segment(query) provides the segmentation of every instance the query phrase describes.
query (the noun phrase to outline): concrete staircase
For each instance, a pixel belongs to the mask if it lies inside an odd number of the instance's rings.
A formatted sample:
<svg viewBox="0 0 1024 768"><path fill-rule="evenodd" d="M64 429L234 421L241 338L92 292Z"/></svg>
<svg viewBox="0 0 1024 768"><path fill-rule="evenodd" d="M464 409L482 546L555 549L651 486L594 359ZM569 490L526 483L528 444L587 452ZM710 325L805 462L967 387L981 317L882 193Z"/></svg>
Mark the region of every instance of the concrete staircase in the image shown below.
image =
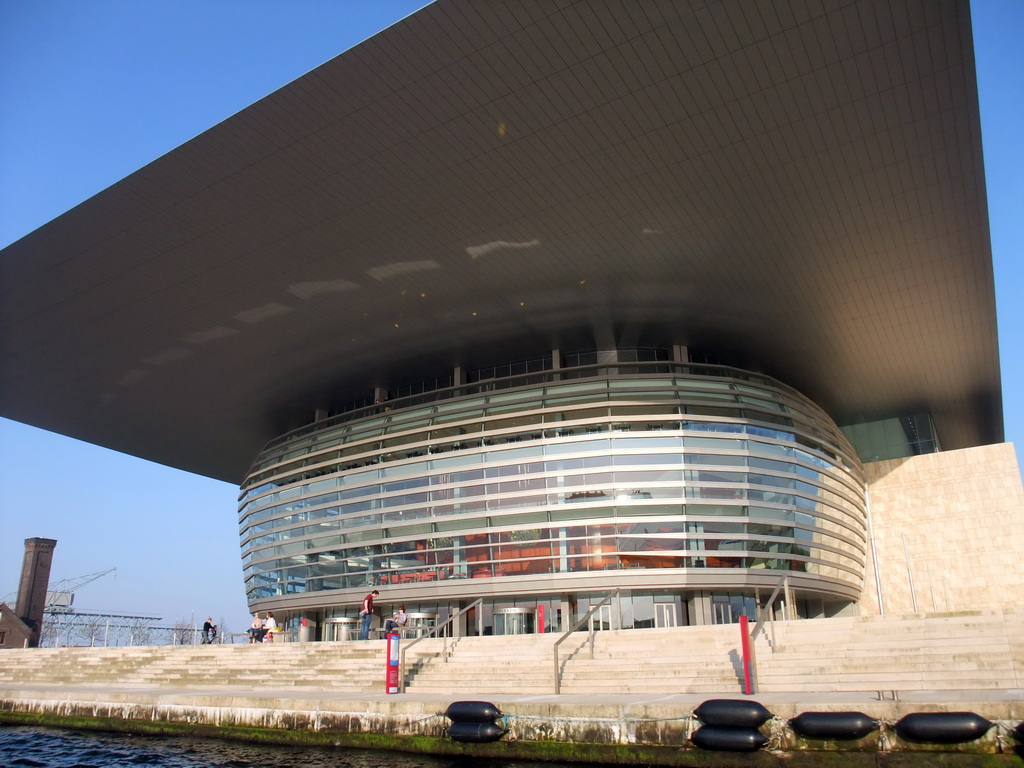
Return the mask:
<svg viewBox="0 0 1024 768"><path fill-rule="evenodd" d="M1024 608L1006 611L825 619L775 623L775 642L764 636L757 643L758 692L844 691L979 690L1024 689ZM383 692L385 641L258 645L170 646L0 650L0 689L34 685L109 685L141 689L247 688L262 691ZM741 691L740 633L737 625L597 632L592 657L587 632L575 633L559 647L563 694L704 693L711 695L738 695ZM428 640L407 644L407 692L424 694L551 694L554 686L553 634Z"/></svg>
<svg viewBox="0 0 1024 768"><path fill-rule="evenodd" d="M971 612L903 615L879 617L854 617L777 623L775 653L760 643L757 655L760 691L810 691L991 690L1024 688L1024 610L1011 611Z"/></svg>
<svg viewBox="0 0 1024 768"><path fill-rule="evenodd" d="M172 646L154 646L103 648L22 649L0 652L0 687L27 684L89 685L100 684L131 688L230 688L239 686L264 689L375 691L380 690L383 670L383 642L375 643L344 643Z"/></svg>

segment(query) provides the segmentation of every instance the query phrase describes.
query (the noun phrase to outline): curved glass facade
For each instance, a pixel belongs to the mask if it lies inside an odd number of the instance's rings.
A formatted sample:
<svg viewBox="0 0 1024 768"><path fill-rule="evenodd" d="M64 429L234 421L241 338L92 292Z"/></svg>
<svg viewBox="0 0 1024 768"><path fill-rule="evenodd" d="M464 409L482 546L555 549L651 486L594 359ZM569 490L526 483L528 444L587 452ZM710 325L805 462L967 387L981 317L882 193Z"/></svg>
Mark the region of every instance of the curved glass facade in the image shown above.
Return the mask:
<svg viewBox="0 0 1024 768"><path fill-rule="evenodd" d="M451 601L504 596L519 604L536 605L568 593L586 595L622 587L653 599L680 598L698 590L712 597L772 588L788 573L804 595L849 602L859 597L864 572L866 527L863 474L855 452L827 414L799 393L768 377L727 367L659 362L563 368L436 390L348 412L291 432L272 442L257 459L241 491L239 523L249 603L276 611L319 610L325 615L344 615L373 586L392 599L442 611Z"/></svg>

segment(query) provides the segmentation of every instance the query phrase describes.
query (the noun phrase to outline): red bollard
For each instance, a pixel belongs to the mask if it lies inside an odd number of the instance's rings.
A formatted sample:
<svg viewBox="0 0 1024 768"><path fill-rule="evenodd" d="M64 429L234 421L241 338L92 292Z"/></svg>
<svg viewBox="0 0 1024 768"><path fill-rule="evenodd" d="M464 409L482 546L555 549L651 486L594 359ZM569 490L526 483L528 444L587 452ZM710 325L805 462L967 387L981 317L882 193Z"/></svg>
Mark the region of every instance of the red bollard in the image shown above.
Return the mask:
<svg viewBox="0 0 1024 768"><path fill-rule="evenodd" d="M400 687L399 675L400 671L400 659L399 655L400 637L397 633L390 633L386 636L387 644L386 694L397 694L401 692Z"/></svg>
<svg viewBox="0 0 1024 768"><path fill-rule="evenodd" d="M752 675L753 659L753 655L748 627L748 619L745 615L740 617L741 641L743 674L744 678L744 693L747 695L753 695L753 679Z"/></svg>

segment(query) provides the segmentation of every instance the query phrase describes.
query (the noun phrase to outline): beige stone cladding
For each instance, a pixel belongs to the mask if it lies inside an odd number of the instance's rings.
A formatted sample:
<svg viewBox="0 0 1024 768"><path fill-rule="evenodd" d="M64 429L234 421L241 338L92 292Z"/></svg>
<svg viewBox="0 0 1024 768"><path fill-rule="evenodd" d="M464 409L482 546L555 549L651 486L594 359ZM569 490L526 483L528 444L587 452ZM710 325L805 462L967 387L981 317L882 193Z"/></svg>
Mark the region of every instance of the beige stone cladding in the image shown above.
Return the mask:
<svg viewBox="0 0 1024 768"><path fill-rule="evenodd" d="M884 613L949 611L1011 607L1024 604L1024 491L1013 445L1005 443L866 464L875 558L869 557L861 613L868 615L880 613L874 566L877 560Z"/></svg>

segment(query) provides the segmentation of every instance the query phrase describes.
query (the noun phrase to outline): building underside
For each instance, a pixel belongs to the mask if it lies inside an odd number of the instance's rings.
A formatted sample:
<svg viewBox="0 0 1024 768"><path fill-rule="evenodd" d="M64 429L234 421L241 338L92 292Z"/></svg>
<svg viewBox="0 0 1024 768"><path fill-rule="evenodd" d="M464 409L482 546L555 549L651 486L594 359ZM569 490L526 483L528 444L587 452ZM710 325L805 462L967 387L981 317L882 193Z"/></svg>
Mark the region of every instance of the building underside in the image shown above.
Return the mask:
<svg viewBox="0 0 1024 768"><path fill-rule="evenodd" d="M1001 394L969 4L879 0L487 3L439 0L223 122L0 253L0 403L4 416L242 486L239 521L249 604L293 620L349 620L371 587L424 613L442 614L482 597L492 632L563 626L597 596L621 587L622 622L630 626L727 620L760 602L785 576L803 616L846 610L861 600L871 553L864 464L1001 442Z"/></svg>

